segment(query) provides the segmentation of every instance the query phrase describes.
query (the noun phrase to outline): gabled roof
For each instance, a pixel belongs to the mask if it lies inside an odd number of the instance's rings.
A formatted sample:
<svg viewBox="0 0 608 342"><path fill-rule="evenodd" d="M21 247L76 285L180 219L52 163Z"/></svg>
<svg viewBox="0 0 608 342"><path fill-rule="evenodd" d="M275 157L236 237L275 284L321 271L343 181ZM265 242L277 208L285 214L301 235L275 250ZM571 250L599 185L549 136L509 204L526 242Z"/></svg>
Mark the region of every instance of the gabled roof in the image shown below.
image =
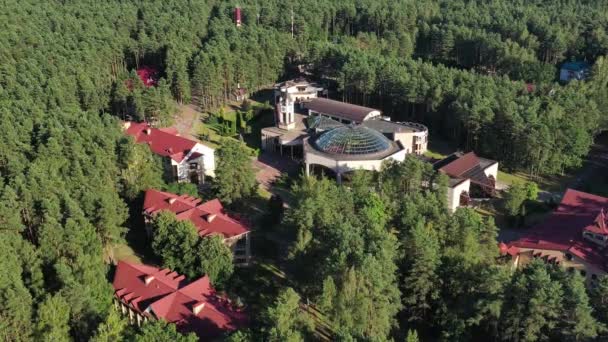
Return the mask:
<svg viewBox="0 0 608 342"><path fill-rule="evenodd" d="M226 300L218 296L206 276L189 283L185 280L184 276L167 269L161 269L151 266L119 261L114 278L113 286L118 299L143 315L163 319L168 322L177 324L181 331L194 332L201 338L217 337L226 331L234 330L246 324L248 319L245 314L234 310L227 304Z"/></svg>
<svg viewBox="0 0 608 342"><path fill-rule="evenodd" d="M148 215L153 215L163 210L167 210L175 213L178 220L187 220L193 223L197 229L199 236L203 237L213 234L220 234L225 238L233 237L250 231L247 225L243 222L229 216L225 211L220 201L216 199L203 203L202 200L186 195L180 195L159 191L154 189L146 190L144 205L144 210Z"/></svg>
<svg viewBox="0 0 608 342"><path fill-rule="evenodd" d="M196 145L198 142L179 136L171 129L159 129L151 127L146 123L125 122L126 134L134 137L137 143L144 143L148 144L153 152L159 155L170 158L179 163L185 158Z"/></svg>
<svg viewBox="0 0 608 342"><path fill-rule="evenodd" d="M595 234L602 235L608 235L607 221L607 217L606 216L603 207L598 214L596 218L593 223L585 227L584 230Z"/></svg>
<svg viewBox="0 0 608 342"><path fill-rule="evenodd" d="M510 243L510 245L522 248L540 249L561 251L565 253L570 253L590 263L605 269L606 257L600 246L587 241L583 237L583 231L596 222L598 212L608 206L608 198L594 195L568 188L558 208L542 223L529 230L523 237Z"/></svg>
<svg viewBox="0 0 608 342"><path fill-rule="evenodd" d="M439 171L444 173L450 177L456 179L470 179L471 182L483 185L492 185L484 170L491 165L495 164L496 162L488 159L480 158L473 152L470 152L465 154L459 153L455 153L435 163L434 168Z"/></svg>
<svg viewBox="0 0 608 342"><path fill-rule="evenodd" d="M380 112L376 109L370 108L324 98L315 98L303 103L304 108L343 119L360 123L367 119L372 112Z"/></svg>

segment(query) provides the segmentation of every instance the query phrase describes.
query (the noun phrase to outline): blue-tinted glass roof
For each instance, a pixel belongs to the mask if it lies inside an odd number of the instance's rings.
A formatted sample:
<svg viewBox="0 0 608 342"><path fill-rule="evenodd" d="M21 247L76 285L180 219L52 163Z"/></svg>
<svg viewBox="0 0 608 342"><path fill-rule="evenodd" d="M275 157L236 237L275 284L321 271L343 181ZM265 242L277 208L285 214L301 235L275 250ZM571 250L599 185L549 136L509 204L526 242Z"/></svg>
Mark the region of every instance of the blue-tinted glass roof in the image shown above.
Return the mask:
<svg viewBox="0 0 608 342"><path fill-rule="evenodd" d="M390 141L381 133L366 127L350 125L335 128L323 133L316 139L315 144L318 149L326 153L335 154L362 155L383 152L389 149L391 145Z"/></svg>

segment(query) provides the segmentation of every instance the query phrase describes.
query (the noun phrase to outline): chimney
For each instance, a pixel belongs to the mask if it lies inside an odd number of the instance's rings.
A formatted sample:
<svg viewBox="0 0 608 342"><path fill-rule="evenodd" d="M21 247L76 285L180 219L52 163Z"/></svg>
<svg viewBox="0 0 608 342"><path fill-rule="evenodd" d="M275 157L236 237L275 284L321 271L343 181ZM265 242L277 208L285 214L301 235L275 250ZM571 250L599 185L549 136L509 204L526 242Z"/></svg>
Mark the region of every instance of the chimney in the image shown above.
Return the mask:
<svg viewBox="0 0 608 342"><path fill-rule="evenodd" d="M150 135L151 133L151 128L146 128L145 133L145 134Z"/></svg>
<svg viewBox="0 0 608 342"><path fill-rule="evenodd" d="M205 218L207 222L211 223L216 217L218 215L214 214L208 214Z"/></svg>
<svg viewBox="0 0 608 342"><path fill-rule="evenodd" d="M200 301L196 303L195 303L192 310L193 310L194 315L198 315L200 312L205 306L205 302Z"/></svg>
<svg viewBox="0 0 608 342"><path fill-rule="evenodd" d="M169 200L169 204L171 204L175 203L177 199L175 198L170 198Z"/></svg>
<svg viewBox="0 0 608 342"><path fill-rule="evenodd" d="M152 282L155 279L153 275L147 275L144 279L146 285L149 285L151 281Z"/></svg>

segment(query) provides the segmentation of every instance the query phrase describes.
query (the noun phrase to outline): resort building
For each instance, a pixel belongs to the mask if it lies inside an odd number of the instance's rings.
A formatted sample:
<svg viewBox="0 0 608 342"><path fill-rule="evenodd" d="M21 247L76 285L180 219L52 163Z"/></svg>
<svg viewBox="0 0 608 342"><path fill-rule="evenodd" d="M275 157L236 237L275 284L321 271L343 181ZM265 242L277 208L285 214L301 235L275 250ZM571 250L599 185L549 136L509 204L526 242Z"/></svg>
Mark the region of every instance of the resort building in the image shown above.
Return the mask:
<svg viewBox="0 0 608 342"><path fill-rule="evenodd" d="M170 270L146 265L119 261L116 270L113 283L114 293L114 305L123 315L127 316L131 324L141 325L151 320L163 320L177 325L178 330L185 333L193 332L197 334L200 340L212 340L221 336L225 333L244 327L248 324L248 317L239 309L233 307L228 299L218 295L210 283L209 278L205 276L189 283L184 276Z"/></svg>
<svg viewBox="0 0 608 342"><path fill-rule="evenodd" d="M146 191L144 200L143 213L146 223L150 221L154 215L164 210L173 212L178 220L189 220L196 228L200 237L204 237L212 235L218 235L222 237L225 244L229 246L233 253L234 262L236 265L245 266L249 264L251 255L250 252L250 232L249 225L245 223L243 219L232 217L226 212L218 199L202 203L201 199L196 198L185 195L178 195L151 189ZM152 235L151 226L147 224L147 229L150 236Z"/></svg>
<svg viewBox="0 0 608 342"><path fill-rule="evenodd" d="M382 116L379 110L319 97L317 95L324 89L302 80L280 83L275 91L276 99L275 126L264 128L261 133L261 145L264 150L278 152L282 154L288 153L293 159L301 159L305 162L307 175L313 165L319 165L334 171L339 181L343 173L358 169L378 170L384 160L391 159L402 161L408 153L421 154L426 151L428 140L428 129L421 124L392 122L387 118Z"/></svg>
<svg viewBox="0 0 608 342"><path fill-rule="evenodd" d="M339 183L344 173L359 169L379 171L383 162L387 160L403 161L408 153L422 154L426 149L428 131L425 126L413 123L396 123L380 119L372 119L365 121L361 124L343 124L332 119L319 116L311 119L311 134L304 139L304 159L307 175L309 175L311 167L318 165L333 171Z"/></svg>
<svg viewBox="0 0 608 342"><path fill-rule="evenodd" d="M515 267L524 265L533 259L539 258L549 263L558 264L572 271L578 271L592 283L596 280L598 276L606 274L608 263L605 248L608 243L608 218L605 211L608 206L608 198L570 189L568 188L558 208L545 221L525 232L524 236L507 244L501 243L500 247L502 255L510 255Z"/></svg>
<svg viewBox="0 0 608 342"><path fill-rule="evenodd" d="M449 177L448 192L448 210L455 211L458 206L465 206L469 204L472 198L487 197L491 197L495 195L495 186L498 170L498 162L496 161L478 157L473 151L465 154L457 152L435 163L434 167L437 171L445 174Z"/></svg>
<svg viewBox="0 0 608 342"><path fill-rule="evenodd" d="M191 182L195 184L203 184L205 176L215 177L215 164L214 149L198 142L179 136L175 130L169 129L160 129L151 127L148 123L125 122L124 127L126 134L132 136L137 143L145 143L150 147L151 151L163 157L165 161L165 166L172 180L180 182Z"/></svg>

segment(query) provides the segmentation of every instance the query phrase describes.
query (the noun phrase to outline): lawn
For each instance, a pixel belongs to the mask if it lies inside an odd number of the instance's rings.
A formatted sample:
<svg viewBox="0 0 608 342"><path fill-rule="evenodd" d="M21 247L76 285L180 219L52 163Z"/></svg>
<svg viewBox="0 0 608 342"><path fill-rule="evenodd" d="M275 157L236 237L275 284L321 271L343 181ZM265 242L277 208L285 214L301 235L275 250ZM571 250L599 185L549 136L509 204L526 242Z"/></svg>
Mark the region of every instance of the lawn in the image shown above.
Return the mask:
<svg viewBox="0 0 608 342"><path fill-rule="evenodd" d="M107 259L115 261L121 260L136 263L142 263L140 256L136 254L134 250L127 244L120 243L114 245L109 253L111 255L106 255Z"/></svg>
<svg viewBox="0 0 608 342"><path fill-rule="evenodd" d="M246 144L254 151L260 148L261 140L261 129L265 127L272 126L274 123L271 110L263 109L265 105L261 103L251 100L250 102L253 109L260 112L250 120L247 123L250 128L250 133L243 133L243 138ZM230 137L225 137L220 134L220 125L210 124L205 122L209 115L214 115L218 112L212 113L207 112L201 115L201 119L194 124L193 131L194 135L206 144L212 147L218 147L222 139L227 138L235 138L239 136ZM234 104L230 104L224 108L222 116L224 121L236 121L236 110L240 110L240 105ZM202 138L208 137L208 140Z"/></svg>
<svg viewBox="0 0 608 342"><path fill-rule="evenodd" d="M516 183L535 182L538 186L540 190L549 192L558 193L564 192L570 183L575 179L575 175L572 173L562 175L546 176L532 176L523 172L508 173L503 171L498 171L498 181L510 185Z"/></svg>

